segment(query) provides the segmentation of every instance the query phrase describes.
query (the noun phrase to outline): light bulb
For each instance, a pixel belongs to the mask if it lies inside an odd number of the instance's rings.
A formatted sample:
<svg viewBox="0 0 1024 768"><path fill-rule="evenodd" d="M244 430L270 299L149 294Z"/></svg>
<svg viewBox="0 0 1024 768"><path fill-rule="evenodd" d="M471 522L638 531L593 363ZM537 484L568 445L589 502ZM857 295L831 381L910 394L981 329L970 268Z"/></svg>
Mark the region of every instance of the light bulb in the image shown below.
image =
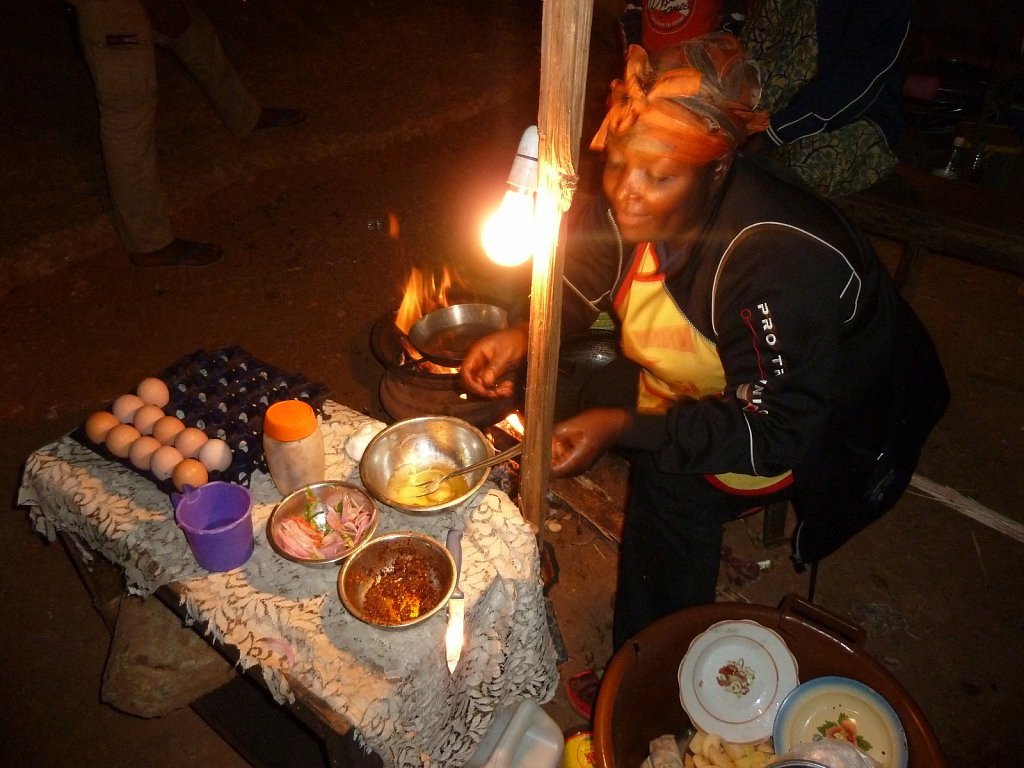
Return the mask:
<svg viewBox="0 0 1024 768"><path fill-rule="evenodd" d="M536 126L530 126L522 135L514 162L507 180L508 189L499 208L485 223L482 230L482 242L484 250L492 261L503 266L516 266L523 263L533 255L535 240L534 211L538 169L538 132Z"/></svg>
<svg viewBox="0 0 1024 768"><path fill-rule="evenodd" d="M492 261L502 266L512 267L522 264L533 255L534 196L508 190L497 211L488 218L482 229L482 242L484 250Z"/></svg>

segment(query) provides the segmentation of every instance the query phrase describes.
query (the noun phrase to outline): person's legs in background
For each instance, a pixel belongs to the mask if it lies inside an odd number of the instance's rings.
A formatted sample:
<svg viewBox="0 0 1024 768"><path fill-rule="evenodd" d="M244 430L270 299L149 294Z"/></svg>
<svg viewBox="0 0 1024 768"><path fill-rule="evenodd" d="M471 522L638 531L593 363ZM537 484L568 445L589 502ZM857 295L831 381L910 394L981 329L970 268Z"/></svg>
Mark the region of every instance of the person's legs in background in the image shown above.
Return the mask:
<svg viewBox="0 0 1024 768"><path fill-rule="evenodd" d="M78 7L78 22L83 52L93 76L99 108L101 143L112 201L115 226L126 250L136 253L147 253L167 246L174 238L165 209L165 199L158 174L155 129L158 94L154 51L148 17L139 3L123 0L91 0Z"/></svg>
<svg viewBox="0 0 1024 768"><path fill-rule="evenodd" d="M624 525L613 619L613 647L616 651L638 632L659 618L685 608L715 602L724 524L747 509L784 494L752 496L734 495L717 489L699 475L670 475L657 470L653 453L640 452L632 459L630 477L630 497Z"/></svg>
<svg viewBox="0 0 1024 768"><path fill-rule="evenodd" d="M138 0L87 0L76 7L82 50L93 77L99 109L101 142L116 230L133 263L142 266L203 266L219 259L222 252L217 246L175 238L166 209L166 201L159 175L155 130L158 93L153 36L149 18Z"/></svg>
<svg viewBox="0 0 1024 768"><path fill-rule="evenodd" d="M154 38L157 45L173 52L193 76L229 130L237 136L243 136L255 129L262 107L243 84L237 72L225 54L218 36L209 18L190 1L185 5L190 17L190 23L187 29L177 37L170 37L157 33Z"/></svg>
<svg viewBox="0 0 1024 768"><path fill-rule="evenodd" d="M307 118L301 110L277 107L262 107L243 84L236 70L227 57L212 22L191 0L184 3L192 22L183 33L175 37L156 35L158 45L175 53L196 80L230 131L238 136L243 136L254 130L297 125Z"/></svg>

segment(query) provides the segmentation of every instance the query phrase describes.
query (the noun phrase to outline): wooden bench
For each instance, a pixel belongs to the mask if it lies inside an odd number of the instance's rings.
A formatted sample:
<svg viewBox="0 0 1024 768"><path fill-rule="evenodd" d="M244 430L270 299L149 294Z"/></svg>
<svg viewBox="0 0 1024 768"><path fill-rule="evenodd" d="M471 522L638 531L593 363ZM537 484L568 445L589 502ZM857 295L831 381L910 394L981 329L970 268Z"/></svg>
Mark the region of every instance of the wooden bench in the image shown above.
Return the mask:
<svg viewBox="0 0 1024 768"><path fill-rule="evenodd" d="M906 297L913 295L927 250L943 254L971 263L1024 276L1024 197L1021 193L1024 175L1020 168L1008 186L991 187L940 178L923 169L908 165L900 165L892 176L868 190L833 201L863 232L905 243L893 278Z"/></svg>

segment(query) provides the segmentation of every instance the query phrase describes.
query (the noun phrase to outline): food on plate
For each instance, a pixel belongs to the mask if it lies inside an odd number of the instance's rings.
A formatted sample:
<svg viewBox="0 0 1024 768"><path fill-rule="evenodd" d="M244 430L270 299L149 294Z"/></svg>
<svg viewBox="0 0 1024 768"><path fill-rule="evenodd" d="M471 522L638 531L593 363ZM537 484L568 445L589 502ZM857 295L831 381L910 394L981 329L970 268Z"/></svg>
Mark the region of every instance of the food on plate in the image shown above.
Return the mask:
<svg viewBox="0 0 1024 768"><path fill-rule="evenodd" d="M775 755L770 738L757 744L738 744L723 740L720 736L697 730L689 740L684 748L680 747L675 736L670 734L659 737L650 743L651 753L641 768L672 768L680 765L686 768L759 768L770 765ZM681 762L672 762L674 750Z"/></svg>
<svg viewBox="0 0 1024 768"><path fill-rule="evenodd" d="M305 493L305 509L302 516L289 517L279 522L275 530L275 539L283 550L294 557L315 560L334 558L353 548L359 543L373 519L374 507L357 489L335 488L321 501L308 488Z"/></svg>
<svg viewBox="0 0 1024 768"><path fill-rule="evenodd" d="M90 415L85 423L85 432L89 440L96 444L100 444L104 442L106 436L112 428L120 423L118 419L112 413L105 411L97 411Z"/></svg>

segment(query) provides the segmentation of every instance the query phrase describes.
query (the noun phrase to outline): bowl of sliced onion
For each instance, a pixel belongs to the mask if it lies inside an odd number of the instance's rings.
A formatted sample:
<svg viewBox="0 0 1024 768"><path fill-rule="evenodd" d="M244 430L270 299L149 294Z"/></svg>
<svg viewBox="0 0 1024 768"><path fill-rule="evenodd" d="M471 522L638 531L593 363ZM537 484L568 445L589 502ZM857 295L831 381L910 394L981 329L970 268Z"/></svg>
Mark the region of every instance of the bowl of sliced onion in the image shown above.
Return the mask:
<svg viewBox="0 0 1024 768"><path fill-rule="evenodd" d="M359 486L339 481L325 481L304 486L285 497L273 510L267 524L267 540L276 553L287 560L311 567L327 567L336 565L367 543L375 531L379 521L379 511L373 499Z"/></svg>

